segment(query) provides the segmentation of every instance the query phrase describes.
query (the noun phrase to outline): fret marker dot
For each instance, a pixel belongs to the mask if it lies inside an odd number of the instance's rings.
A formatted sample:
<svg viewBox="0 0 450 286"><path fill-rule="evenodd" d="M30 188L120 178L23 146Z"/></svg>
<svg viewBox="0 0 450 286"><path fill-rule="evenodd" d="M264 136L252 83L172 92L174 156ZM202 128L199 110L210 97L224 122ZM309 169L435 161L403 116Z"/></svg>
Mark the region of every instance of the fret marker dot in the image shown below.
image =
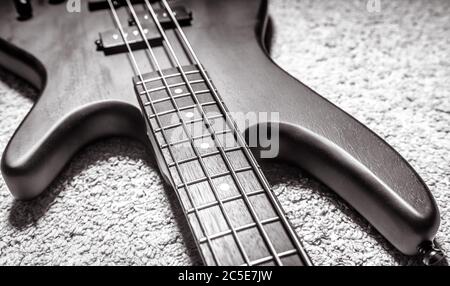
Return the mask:
<svg viewBox="0 0 450 286"><path fill-rule="evenodd" d="M112 36L114 40L117 40L118 39L118 35L117 34L113 34Z"/></svg>
<svg viewBox="0 0 450 286"><path fill-rule="evenodd" d="M177 94L181 94L183 91L183 89L179 88L178 88L173 91Z"/></svg>
<svg viewBox="0 0 450 286"><path fill-rule="evenodd" d="M200 146L200 148L205 149L209 148L209 144L207 143L202 143Z"/></svg>
<svg viewBox="0 0 450 286"><path fill-rule="evenodd" d="M231 188L230 187L228 184L224 183L222 183L219 187L220 190L223 191L227 191Z"/></svg>
<svg viewBox="0 0 450 286"><path fill-rule="evenodd" d="M139 33L136 29L134 32L133 30L133 33L136 37Z"/></svg>
<svg viewBox="0 0 450 286"><path fill-rule="evenodd" d="M194 113L190 112L188 112L184 115L188 118L190 118L194 117Z"/></svg>

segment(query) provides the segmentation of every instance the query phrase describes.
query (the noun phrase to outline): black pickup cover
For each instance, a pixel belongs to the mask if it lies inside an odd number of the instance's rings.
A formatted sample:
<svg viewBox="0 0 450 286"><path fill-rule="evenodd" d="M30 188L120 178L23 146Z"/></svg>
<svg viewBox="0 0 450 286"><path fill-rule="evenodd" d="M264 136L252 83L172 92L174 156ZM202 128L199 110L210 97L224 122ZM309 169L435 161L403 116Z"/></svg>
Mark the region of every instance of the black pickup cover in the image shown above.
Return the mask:
<svg viewBox="0 0 450 286"><path fill-rule="evenodd" d="M127 52L127 47L119 30L117 29L101 33L100 34L100 38L97 42L98 50L103 51L105 55L109 55L118 53ZM126 27L128 28L123 28L123 30L129 45L132 50L142 49L146 49L146 44L144 40L138 27ZM162 38L159 32L154 25L144 25L142 27L148 41L151 46L157 46L162 44Z"/></svg>
<svg viewBox="0 0 450 286"><path fill-rule="evenodd" d="M99 38L96 42L98 50L103 52L108 55L125 52L127 52L127 48L119 29L113 29L101 33ZM163 39L152 18L149 12L144 10L142 10L135 12L141 24L147 39L152 47L162 45L162 41ZM147 47L139 29L136 24L132 16L130 15L129 25L132 27L124 27L123 29L131 49L133 50L144 49ZM179 6L172 8L178 21L181 26L189 25L192 19L192 14L183 7ZM155 12L160 22L164 29L170 29L174 26L168 14L162 9L155 9Z"/></svg>
<svg viewBox="0 0 450 286"><path fill-rule="evenodd" d="M89 11L94 11L106 9L111 9L107 0L89 0L88 3L88 7ZM125 0L113 0L112 2L115 7L118 8L124 6L128 5L127 4ZM145 2L144 0L130 0L132 4L141 4ZM150 0L150 2L155 2L155 0Z"/></svg>
<svg viewBox="0 0 450 286"><path fill-rule="evenodd" d="M192 18L192 12L188 11L185 7L179 6L175 6L171 8L174 13L175 17L181 26L186 26L191 24ZM157 17L163 28L167 29L174 28L173 22L170 17L164 9L155 9L155 13ZM153 19L150 13L146 10L144 11L137 11L136 14L140 22L145 24L149 21L153 24ZM130 13L129 25L136 25L135 21L132 15Z"/></svg>

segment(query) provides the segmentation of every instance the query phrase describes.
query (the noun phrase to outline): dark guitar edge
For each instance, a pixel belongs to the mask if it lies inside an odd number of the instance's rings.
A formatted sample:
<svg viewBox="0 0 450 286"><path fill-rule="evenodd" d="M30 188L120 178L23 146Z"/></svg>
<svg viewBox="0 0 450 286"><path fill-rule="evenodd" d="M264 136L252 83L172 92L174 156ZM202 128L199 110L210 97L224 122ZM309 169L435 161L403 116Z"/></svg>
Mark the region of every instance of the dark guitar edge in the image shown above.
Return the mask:
<svg viewBox="0 0 450 286"><path fill-rule="evenodd" d="M328 139L318 135L304 128L281 122L279 128L280 136L291 140L280 140L281 143L286 142L280 149L282 153L276 160L294 166L299 167L313 177L326 184L335 193L373 226L378 232L398 249L408 255L421 255L425 264L435 264L444 259L444 254L434 242L434 237L440 225L440 214L436 203L428 187L422 178L406 159L379 135L367 127L346 111L341 109L329 100L320 96L331 105L340 110L362 127L369 131L381 142L394 153L399 156L410 170L420 181L429 195L432 206L427 214L412 216L406 211L407 205L401 206L402 200L387 202L385 210L382 214L385 220L397 219L409 227L409 232L400 232L394 237L387 237L385 232L395 234L392 230L384 229L382 224L378 225L372 222L371 217L380 215L379 212L355 207L353 203L349 204L349 198L355 194L342 193L337 190L349 187L353 189L358 185L363 186L370 186L369 182L380 185L382 190L382 181L369 169ZM259 44L269 60L280 70L291 78L307 88L320 97L318 93L285 70L271 57L271 42L273 34L273 23L268 12L268 0L262 0L262 4L259 14L261 21L255 32L259 40ZM401 246L402 237L407 233L415 233L424 240L416 249L406 249ZM346 186L339 185L332 183L337 176L345 176L346 174L354 179L358 179L355 175L359 173L359 180L348 181ZM300 147L309 151L304 154L316 154L308 158L300 158L298 154L292 157ZM391 209L405 210L399 218L397 214L389 214ZM252 148L256 157L259 152L258 148ZM313 164L303 164L298 162L316 162ZM244 131L247 134L255 125ZM301 143L293 146L291 142ZM341 169L341 174L334 172ZM334 170L329 166L335 166ZM323 168L328 169L325 173ZM392 192L396 197L397 193Z"/></svg>
<svg viewBox="0 0 450 286"><path fill-rule="evenodd" d="M39 95L45 87L47 82L47 72L43 64L35 57L31 54L22 49L11 44L6 40L0 37L0 66L5 69L27 82L39 91Z"/></svg>
<svg viewBox="0 0 450 286"><path fill-rule="evenodd" d="M31 157L21 158L11 158L7 156L12 140L9 141L1 157L1 172L9 189L18 200L29 200L34 198L50 185L54 180L46 180L47 177L56 177L68 163L71 158L86 145L105 138L119 135L135 139L146 144L145 127L144 122L140 115L140 110L127 103L116 100L104 100L80 108L64 117L56 126L61 132L54 131L41 142L37 143L37 149L44 152L49 149L57 149L51 153L50 167L44 168L43 164L49 163L39 159L43 156L38 152L31 154ZM0 38L0 66L32 85L37 90L38 95L31 108L14 133L12 139L37 105L46 86L47 80L47 73L45 68L39 60L24 50L11 44ZM69 131L77 135L69 137L65 136ZM84 127L90 125L85 122L92 122L91 127L87 131ZM23 189L29 189L27 193L15 191ZM142 132L135 132L136 128ZM29 184L31 179L34 184Z"/></svg>

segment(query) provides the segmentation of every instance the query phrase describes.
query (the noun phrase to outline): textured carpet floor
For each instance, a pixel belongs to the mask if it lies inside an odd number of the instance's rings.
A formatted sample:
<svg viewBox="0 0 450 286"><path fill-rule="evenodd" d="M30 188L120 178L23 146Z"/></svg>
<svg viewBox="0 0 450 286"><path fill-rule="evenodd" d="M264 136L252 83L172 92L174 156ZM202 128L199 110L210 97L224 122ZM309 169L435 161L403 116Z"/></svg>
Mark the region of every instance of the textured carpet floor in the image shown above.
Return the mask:
<svg viewBox="0 0 450 286"><path fill-rule="evenodd" d="M450 1L395 1L381 0L380 13L369 13L366 8L367 0L356 1L328 0L318 1L272 0L271 11L275 26L273 56L278 63L295 76L366 124L393 145L416 169L430 187L440 208L442 220L437 240L450 253ZM124 139L111 139L88 147L78 154L47 192L32 202L15 202L0 178L0 265L106 264L169 265L200 263L180 213L173 201L177 198L162 183L155 164L140 144ZM418 263L415 259L403 256L389 245L380 235L326 187L293 168L277 165L265 166L268 178L315 264L320 265L402 265ZM13 132L32 105L34 92L21 81L0 71L0 149L3 150Z"/></svg>

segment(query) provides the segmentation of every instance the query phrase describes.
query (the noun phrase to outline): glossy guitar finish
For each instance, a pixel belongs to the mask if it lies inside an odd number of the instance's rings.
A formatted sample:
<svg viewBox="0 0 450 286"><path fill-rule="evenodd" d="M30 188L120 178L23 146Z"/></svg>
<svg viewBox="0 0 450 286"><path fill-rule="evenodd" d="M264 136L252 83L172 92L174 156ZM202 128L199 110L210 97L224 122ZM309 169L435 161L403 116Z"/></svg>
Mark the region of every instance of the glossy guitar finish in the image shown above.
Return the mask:
<svg viewBox="0 0 450 286"><path fill-rule="evenodd" d="M195 13L192 25L184 29L198 55L231 112L280 112L280 159L298 165L325 183L347 201L395 246L404 253L410 255L417 254L420 243L432 241L439 225L439 214L435 201L424 182L404 159L379 137L349 115L280 69L267 55L263 45L267 21L265 0L187 0L182 3ZM75 153L86 144L106 136L126 135L147 142L145 126L131 80L133 71L128 58L122 55L106 56L96 51L94 43L99 33L114 28L114 23L106 13L89 12L84 6L81 13L67 13L65 5L50 5L45 1L35 2L33 19L23 22L17 21L12 1L0 1L0 65L24 78L43 93L14 135L2 156L2 173L13 195L19 199L31 199L45 190Z"/></svg>

